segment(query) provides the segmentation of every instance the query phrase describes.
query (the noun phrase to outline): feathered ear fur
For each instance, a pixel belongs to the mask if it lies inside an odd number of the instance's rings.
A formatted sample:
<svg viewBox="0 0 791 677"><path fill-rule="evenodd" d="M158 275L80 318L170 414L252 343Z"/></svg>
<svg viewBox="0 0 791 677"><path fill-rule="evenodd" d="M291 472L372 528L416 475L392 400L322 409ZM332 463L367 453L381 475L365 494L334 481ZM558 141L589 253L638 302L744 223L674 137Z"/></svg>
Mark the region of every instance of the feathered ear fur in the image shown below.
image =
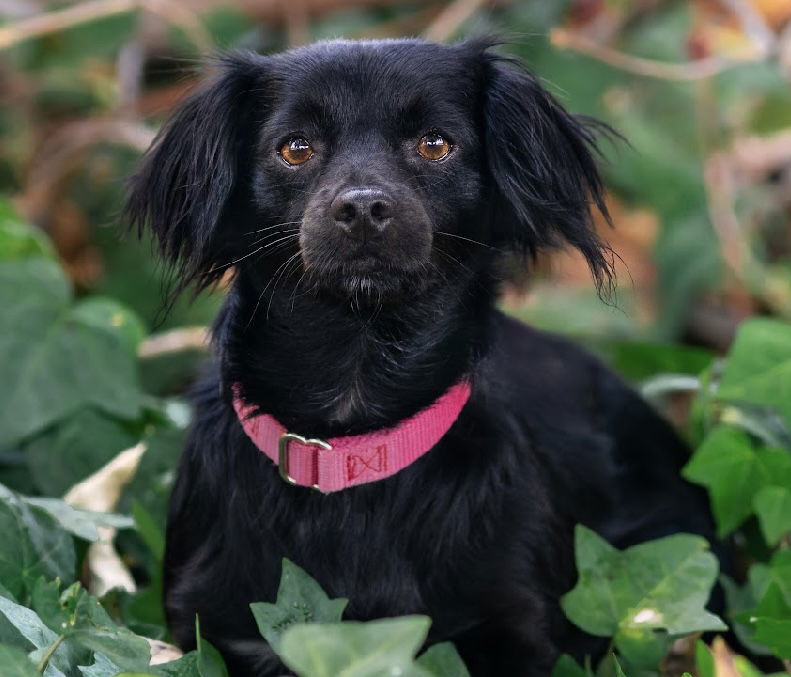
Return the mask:
<svg viewBox="0 0 791 677"><path fill-rule="evenodd" d="M152 230L166 259L174 266L178 279L177 292L194 282L199 290L219 278L234 255L231 233L217 234L223 227L238 228L237 216L230 213L230 205L243 203L230 196L249 190L245 167L254 144L255 132L251 129L256 93L262 89L264 58L253 53L225 56L217 62L217 72L203 87L188 98L161 130L129 184L129 196L125 211L129 225L141 234L146 226Z"/></svg>
<svg viewBox="0 0 791 677"><path fill-rule="evenodd" d="M571 244L585 256L600 291L611 286L614 275L609 250L592 228L591 207L597 207L609 222L609 217L603 197L603 189L595 158L597 152L594 131L610 129L605 125L590 118L576 117L568 113L517 60L485 52L485 94L484 109L486 157L496 194L493 229L495 236L504 246L512 246L532 257L541 248Z"/></svg>

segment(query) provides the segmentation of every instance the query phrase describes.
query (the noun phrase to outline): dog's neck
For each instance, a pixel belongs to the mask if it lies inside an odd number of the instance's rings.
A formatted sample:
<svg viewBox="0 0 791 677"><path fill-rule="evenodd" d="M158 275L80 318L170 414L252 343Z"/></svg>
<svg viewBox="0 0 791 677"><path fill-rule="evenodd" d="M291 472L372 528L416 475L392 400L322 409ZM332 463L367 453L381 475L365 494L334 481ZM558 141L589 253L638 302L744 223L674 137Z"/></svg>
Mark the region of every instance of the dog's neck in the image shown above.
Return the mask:
<svg viewBox="0 0 791 677"><path fill-rule="evenodd" d="M438 286L419 297L392 307L362 309L318 296L293 294L289 287L279 290L267 307L256 310L257 296L240 282L235 304L227 306L217 325L216 334L223 358L224 382L241 384L245 398L298 434L327 435L358 434L393 425L431 403L468 372L479 353L493 297L492 285L477 277L459 285Z"/></svg>

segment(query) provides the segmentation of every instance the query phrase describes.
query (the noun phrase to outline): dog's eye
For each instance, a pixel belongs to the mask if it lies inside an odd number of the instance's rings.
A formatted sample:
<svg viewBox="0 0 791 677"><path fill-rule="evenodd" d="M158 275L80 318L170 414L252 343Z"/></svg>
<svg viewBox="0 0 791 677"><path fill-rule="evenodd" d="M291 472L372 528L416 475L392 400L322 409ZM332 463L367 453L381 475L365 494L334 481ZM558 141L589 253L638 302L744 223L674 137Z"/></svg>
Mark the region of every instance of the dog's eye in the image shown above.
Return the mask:
<svg viewBox="0 0 791 677"><path fill-rule="evenodd" d="M286 163L293 166L303 164L312 157L314 151L310 144L305 138L299 137L295 137L286 142L279 150L278 153Z"/></svg>
<svg viewBox="0 0 791 677"><path fill-rule="evenodd" d="M420 140L417 147L418 153L423 157L429 160L436 161L443 159L448 155L451 149L451 145L449 141L439 134L433 132L423 136Z"/></svg>

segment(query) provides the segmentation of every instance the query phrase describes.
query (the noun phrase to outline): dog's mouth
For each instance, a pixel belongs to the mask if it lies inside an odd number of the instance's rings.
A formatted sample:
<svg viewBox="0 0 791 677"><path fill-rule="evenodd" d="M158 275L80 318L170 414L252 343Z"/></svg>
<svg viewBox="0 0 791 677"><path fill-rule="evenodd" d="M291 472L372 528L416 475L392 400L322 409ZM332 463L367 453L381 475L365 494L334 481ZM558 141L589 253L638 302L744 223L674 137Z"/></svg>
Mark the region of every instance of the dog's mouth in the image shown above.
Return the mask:
<svg viewBox="0 0 791 677"><path fill-rule="evenodd" d="M307 281L317 293L328 295L343 302L350 302L358 306L391 305L406 301L424 291L428 285L428 276L424 273L420 274L419 266L401 267L383 261L375 255L358 257L352 260L342 262L317 264L306 261L303 255Z"/></svg>

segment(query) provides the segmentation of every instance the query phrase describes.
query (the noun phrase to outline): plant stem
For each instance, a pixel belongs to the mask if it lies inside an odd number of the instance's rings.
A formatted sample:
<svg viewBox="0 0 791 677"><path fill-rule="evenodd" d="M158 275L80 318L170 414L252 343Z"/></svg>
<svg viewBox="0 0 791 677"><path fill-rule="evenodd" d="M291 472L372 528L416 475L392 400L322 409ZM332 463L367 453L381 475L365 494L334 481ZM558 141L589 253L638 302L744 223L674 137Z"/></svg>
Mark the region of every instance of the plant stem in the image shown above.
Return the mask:
<svg viewBox="0 0 791 677"><path fill-rule="evenodd" d="M37 666L39 672L43 673L47 666L52 656L61 644L65 639L65 635L59 635L55 641L51 644Z"/></svg>

